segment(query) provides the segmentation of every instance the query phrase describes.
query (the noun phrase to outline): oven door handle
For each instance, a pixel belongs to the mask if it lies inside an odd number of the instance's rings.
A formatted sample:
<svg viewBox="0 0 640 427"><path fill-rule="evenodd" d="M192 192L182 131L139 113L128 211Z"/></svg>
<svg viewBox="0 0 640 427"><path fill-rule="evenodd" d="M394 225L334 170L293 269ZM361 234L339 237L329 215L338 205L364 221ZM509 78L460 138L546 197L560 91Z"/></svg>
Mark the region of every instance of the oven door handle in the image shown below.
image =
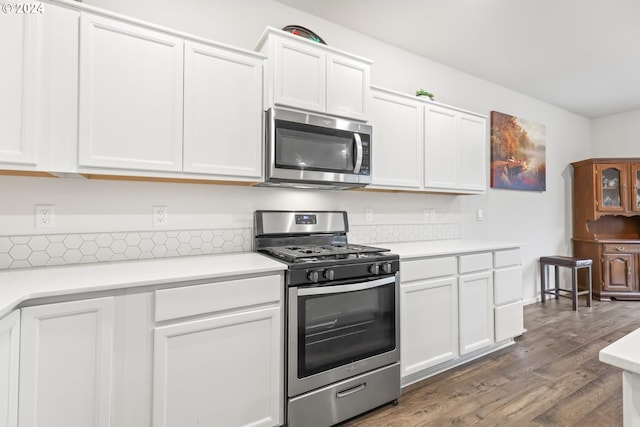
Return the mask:
<svg viewBox="0 0 640 427"><path fill-rule="evenodd" d="M320 295L341 293L346 292L366 290L393 283L397 280L394 276L384 278L355 284L337 285L333 286L309 287L308 288L302 287L298 289L298 296Z"/></svg>
<svg viewBox="0 0 640 427"><path fill-rule="evenodd" d="M363 157L363 147L361 138L359 134L360 133L355 133L353 134L356 145L356 158L355 165L353 173L355 174L359 174L361 168Z"/></svg>

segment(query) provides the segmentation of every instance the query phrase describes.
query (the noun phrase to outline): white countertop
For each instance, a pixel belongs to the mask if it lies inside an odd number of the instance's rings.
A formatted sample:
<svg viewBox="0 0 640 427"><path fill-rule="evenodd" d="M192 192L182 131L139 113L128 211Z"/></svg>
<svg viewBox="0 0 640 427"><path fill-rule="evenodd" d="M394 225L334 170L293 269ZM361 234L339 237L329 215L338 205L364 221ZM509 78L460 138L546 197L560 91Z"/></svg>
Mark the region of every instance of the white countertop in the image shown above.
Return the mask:
<svg viewBox="0 0 640 427"><path fill-rule="evenodd" d="M21 303L30 299L127 288L204 279L213 279L229 276L278 272L286 269L286 265L255 253L228 254L167 258L133 261L87 264L0 271L0 319L12 311Z"/></svg>
<svg viewBox="0 0 640 427"><path fill-rule="evenodd" d="M604 348L600 351L599 356L600 361L634 373L640 375L640 328L639 328Z"/></svg>
<svg viewBox="0 0 640 427"><path fill-rule="evenodd" d="M167 258L145 260L73 265L0 271L0 319L29 299L52 297L82 293L139 287L242 275L276 272L285 270L287 265L255 253L237 253L216 255ZM520 247L517 243L459 240L461 239L417 242L389 243L374 244L380 247L388 248L403 259L515 248Z"/></svg>
<svg viewBox="0 0 640 427"><path fill-rule="evenodd" d="M403 259L467 253L515 248L520 248L522 244L511 242L505 242L474 240L466 240L456 239L454 240L442 240L411 242L391 243L383 243L374 245L386 248L397 254Z"/></svg>

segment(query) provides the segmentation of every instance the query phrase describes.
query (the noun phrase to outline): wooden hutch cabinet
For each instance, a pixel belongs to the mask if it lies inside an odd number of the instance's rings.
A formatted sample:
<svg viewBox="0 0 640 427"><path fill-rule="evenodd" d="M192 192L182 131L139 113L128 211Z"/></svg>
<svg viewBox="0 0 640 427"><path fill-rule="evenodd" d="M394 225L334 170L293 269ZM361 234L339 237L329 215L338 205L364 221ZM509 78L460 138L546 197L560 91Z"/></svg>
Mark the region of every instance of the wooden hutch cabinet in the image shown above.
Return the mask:
<svg viewBox="0 0 640 427"><path fill-rule="evenodd" d="M594 297L600 299L640 299L640 158L595 158L572 163L574 171L573 184L573 250L574 256L593 259L592 277Z"/></svg>

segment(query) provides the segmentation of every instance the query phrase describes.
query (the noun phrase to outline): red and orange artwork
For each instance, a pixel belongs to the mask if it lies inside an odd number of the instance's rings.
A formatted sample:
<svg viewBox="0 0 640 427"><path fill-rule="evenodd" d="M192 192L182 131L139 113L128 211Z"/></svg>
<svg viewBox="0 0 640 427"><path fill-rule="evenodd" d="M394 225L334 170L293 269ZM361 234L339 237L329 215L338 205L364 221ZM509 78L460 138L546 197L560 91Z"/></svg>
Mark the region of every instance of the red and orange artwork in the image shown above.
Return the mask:
<svg viewBox="0 0 640 427"><path fill-rule="evenodd" d="M521 190L540 191L546 191L546 171L545 154L546 146L544 125L536 123L492 110L491 115L491 187Z"/></svg>

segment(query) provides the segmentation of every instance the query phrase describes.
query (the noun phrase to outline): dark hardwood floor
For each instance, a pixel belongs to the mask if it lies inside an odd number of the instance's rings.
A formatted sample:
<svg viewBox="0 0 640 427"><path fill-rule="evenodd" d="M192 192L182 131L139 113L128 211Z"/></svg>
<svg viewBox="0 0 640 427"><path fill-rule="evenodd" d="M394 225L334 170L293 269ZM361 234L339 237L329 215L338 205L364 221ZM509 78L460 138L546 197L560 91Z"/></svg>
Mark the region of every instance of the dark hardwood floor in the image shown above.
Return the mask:
<svg viewBox="0 0 640 427"><path fill-rule="evenodd" d="M586 308L581 297L578 312L572 311L570 299L561 299L525 306L524 311L526 334L516 339L516 344L457 368L414 384L404 389L397 406L387 405L342 424L343 427L491 426L507 426L511 427L542 426L614 427L622 426L622 399L621 370L598 361L598 353L602 348L640 327L640 302L625 301L604 302L594 301L592 309Z"/></svg>

